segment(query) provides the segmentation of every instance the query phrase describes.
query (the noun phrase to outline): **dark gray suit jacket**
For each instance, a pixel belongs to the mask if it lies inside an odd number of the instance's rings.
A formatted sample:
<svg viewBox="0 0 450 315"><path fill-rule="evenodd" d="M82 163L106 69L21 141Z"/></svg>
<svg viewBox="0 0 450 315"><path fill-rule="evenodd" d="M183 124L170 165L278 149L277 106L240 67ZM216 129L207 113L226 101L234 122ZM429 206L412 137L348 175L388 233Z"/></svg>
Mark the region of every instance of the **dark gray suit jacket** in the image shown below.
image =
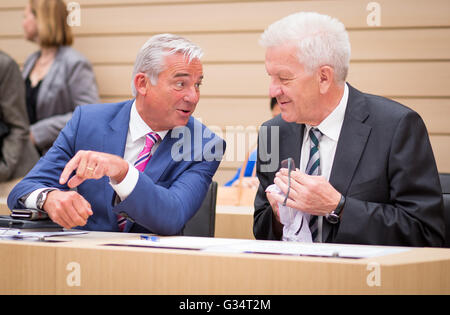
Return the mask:
<svg viewBox="0 0 450 315"><path fill-rule="evenodd" d="M418 114L405 106L382 97L362 93L349 85L349 99L341 132L338 142L330 177L330 184L347 198L339 224L333 225L323 220L323 242L362 244L419 246L441 246L445 233L442 199L437 168L425 125ZM272 210L265 194L266 187L273 183L274 177L282 160L290 157L294 158L296 166L300 165L300 155L304 129L304 125L285 122L278 116L262 125L259 136L257 171L260 184L255 201L254 226L254 234L257 239L280 239L282 235L276 235L272 227ZM279 166L266 172L264 167L275 161ZM279 156L275 153L279 145ZM275 137L278 129L280 137Z"/></svg>
<svg viewBox="0 0 450 315"><path fill-rule="evenodd" d="M1 152L0 167L0 182L8 181L15 178L22 177L32 168L39 159L39 155L30 140L29 135L29 125L25 102L25 90L19 67L12 58L0 51L0 119L9 127L9 133L3 140L2 146L0 148Z"/></svg>

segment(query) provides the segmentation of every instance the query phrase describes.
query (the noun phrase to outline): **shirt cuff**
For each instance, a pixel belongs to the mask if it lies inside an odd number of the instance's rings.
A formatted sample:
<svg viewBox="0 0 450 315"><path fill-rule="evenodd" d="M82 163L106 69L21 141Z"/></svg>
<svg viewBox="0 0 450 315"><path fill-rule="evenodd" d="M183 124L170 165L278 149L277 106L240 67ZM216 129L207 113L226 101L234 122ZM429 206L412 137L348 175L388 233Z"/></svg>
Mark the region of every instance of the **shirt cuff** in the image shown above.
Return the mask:
<svg viewBox="0 0 450 315"><path fill-rule="evenodd" d="M127 173L125 177L120 183L116 183L113 179L110 178L110 184L121 200L125 200L131 193L134 189L137 184L139 177L139 172L131 163L127 163L129 164L129 168Z"/></svg>
<svg viewBox="0 0 450 315"><path fill-rule="evenodd" d="M40 192L49 188L51 187L46 187L44 188L38 189L29 194L28 196L23 203L27 209L38 209L37 206L37 198Z"/></svg>

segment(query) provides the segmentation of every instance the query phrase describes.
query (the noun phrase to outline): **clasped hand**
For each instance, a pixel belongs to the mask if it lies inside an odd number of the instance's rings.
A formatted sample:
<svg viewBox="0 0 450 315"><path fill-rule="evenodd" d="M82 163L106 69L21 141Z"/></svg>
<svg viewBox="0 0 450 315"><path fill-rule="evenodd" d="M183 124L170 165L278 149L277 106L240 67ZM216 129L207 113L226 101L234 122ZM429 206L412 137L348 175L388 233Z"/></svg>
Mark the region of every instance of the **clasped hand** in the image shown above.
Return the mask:
<svg viewBox="0 0 450 315"><path fill-rule="evenodd" d="M302 172L298 169L291 172L291 186L286 206L314 215L324 216L332 212L337 206L340 200L341 195L324 177L308 175ZM288 169L282 168L276 175L274 182L285 195L288 190ZM271 205L276 218L279 222L279 216L278 203L284 203L284 196L267 192L267 197Z"/></svg>
<svg viewBox="0 0 450 315"><path fill-rule="evenodd" d="M66 165L60 176L59 183L62 185L67 184L69 188L75 188L88 179L99 179L104 176L108 176L119 184L125 177L128 171L128 163L118 156L101 152L87 151L79 151ZM93 214L90 203L82 196L78 192L72 191L62 191L56 190L50 192L43 206L43 208L54 222L68 229L78 226L84 226L87 222L88 218ZM70 175L76 171L74 176L69 179Z"/></svg>

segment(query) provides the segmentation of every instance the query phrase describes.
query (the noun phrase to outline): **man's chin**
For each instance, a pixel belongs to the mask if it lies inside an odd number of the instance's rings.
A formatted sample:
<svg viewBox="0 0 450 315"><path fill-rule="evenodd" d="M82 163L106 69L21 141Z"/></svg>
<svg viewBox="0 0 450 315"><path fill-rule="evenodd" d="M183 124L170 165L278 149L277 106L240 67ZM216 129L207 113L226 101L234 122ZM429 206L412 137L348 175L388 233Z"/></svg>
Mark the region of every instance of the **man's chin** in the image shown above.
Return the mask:
<svg viewBox="0 0 450 315"><path fill-rule="evenodd" d="M293 117L295 116L286 112L282 112L281 114L281 118L285 121L291 123L291 122L295 122L297 121L296 117Z"/></svg>
<svg viewBox="0 0 450 315"><path fill-rule="evenodd" d="M179 119L177 120L176 124L177 125L173 127L182 127L187 125L189 121L190 117L189 118Z"/></svg>

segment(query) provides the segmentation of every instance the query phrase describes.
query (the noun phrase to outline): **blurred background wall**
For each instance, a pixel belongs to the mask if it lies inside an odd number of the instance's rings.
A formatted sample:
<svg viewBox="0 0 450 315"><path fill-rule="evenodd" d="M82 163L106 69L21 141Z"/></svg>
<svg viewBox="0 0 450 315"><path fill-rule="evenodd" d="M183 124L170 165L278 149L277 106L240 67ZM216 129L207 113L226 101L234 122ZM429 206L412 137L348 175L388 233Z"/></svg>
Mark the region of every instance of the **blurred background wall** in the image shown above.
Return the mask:
<svg viewBox="0 0 450 315"><path fill-rule="evenodd" d="M73 27L75 35L74 47L85 55L93 64L103 102L115 102L131 98L130 85L132 68L138 50L151 35L166 32L176 33L185 36L200 45L204 50L204 83L201 89L201 99L194 115L215 130L221 130L228 143L228 153L214 179L222 184L232 176L245 158L245 151L252 148L256 139L255 133L260 124L270 118L268 91L268 78L264 66L264 51L258 44L258 37L269 24L286 15L300 11L315 11L337 17L345 24L349 32L352 48L352 56L348 82L362 91L392 98L416 110L423 118L427 126L440 173L450 171L450 0L393 0L363 1L359 0L339 1L274 1L128 0L78 0L79 12L75 5L71 21L80 25ZM8 53L22 66L28 54L39 48L23 39L22 22L23 10L28 0L0 0L0 49Z"/></svg>

